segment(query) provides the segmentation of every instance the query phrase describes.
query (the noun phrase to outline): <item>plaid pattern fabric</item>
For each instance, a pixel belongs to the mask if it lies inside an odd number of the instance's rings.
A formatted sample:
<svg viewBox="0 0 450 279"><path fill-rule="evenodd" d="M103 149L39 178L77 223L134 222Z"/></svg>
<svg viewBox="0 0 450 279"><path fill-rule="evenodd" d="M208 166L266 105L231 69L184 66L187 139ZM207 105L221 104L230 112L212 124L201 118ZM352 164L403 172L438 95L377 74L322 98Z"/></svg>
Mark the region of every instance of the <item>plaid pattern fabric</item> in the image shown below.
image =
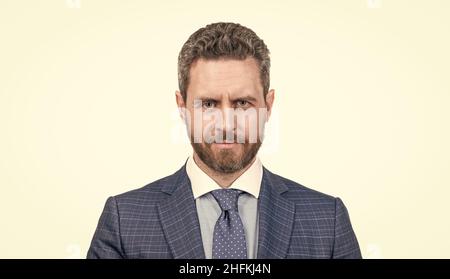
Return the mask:
<svg viewBox="0 0 450 279"><path fill-rule="evenodd" d="M101 258L169 258L192 259L205 258L197 212L189 179L184 166L173 174L149 184L141 188L108 198L94 234L87 256L88 259ZM351 225L347 210L341 200L313 190L263 169L263 177L258 205L259 215L258 258L361 258L358 242Z"/></svg>

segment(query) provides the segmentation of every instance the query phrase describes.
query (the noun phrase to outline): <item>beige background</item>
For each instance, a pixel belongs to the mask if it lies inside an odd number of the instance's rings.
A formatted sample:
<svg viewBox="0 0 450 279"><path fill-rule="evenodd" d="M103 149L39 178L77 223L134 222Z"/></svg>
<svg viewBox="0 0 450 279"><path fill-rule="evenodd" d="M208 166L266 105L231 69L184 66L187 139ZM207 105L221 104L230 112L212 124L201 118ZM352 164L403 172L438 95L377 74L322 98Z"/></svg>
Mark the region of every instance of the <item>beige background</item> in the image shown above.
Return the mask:
<svg viewBox="0 0 450 279"><path fill-rule="evenodd" d="M0 258L84 258L106 198L139 187L176 171L184 162L191 150L176 111L174 92L177 88L176 62L179 50L190 34L210 22L233 21L250 27L266 41L272 54L271 87L276 90L274 116L268 129L269 137L260 155L264 165L273 171L314 189L342 198L348 209L365 258L450 258L449 186L450 182L450 110L449 53L450 1L375 0L321 1L178 1L63 1L1 1L0 6Z"/></svg>

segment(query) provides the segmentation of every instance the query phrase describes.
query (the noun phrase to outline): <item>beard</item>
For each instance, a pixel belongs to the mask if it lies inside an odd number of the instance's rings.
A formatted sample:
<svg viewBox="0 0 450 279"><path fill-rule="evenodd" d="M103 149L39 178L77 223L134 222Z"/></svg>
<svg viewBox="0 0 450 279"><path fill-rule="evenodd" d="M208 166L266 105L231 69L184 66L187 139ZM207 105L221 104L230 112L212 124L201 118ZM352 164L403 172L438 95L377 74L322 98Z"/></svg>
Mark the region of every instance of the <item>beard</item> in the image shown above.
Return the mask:
<svg viewBox="0 0 450 279"><path fill-rule="evenodd" d="M218 172L225 173L233 173L241 170L246 167L252 162L256 155L262 143L259 139L256 143L240 143L237 148L214 150L212 148L212 143L195 143L191 140L191 145L198 156L208 167Z"/></svg>

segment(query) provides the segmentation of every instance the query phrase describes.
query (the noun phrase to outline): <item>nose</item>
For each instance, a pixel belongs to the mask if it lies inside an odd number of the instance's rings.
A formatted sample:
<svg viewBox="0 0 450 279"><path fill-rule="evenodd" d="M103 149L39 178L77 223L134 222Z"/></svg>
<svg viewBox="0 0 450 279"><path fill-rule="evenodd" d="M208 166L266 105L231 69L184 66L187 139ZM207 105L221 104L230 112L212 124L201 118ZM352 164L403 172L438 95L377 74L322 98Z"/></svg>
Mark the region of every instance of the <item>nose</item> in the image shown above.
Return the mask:
<svg viewBox="0 0 450 279"><path fill-rule="evenodd" d="M222 141L229 143L236 142L235 136L236 126L236 120L235 120L233 108L229 107L224 107L220 109L222 118L221 119L216 119L222 123L217 123L216 128L216 133L219 134L223 135L222 139L224 140Z"/></svg>

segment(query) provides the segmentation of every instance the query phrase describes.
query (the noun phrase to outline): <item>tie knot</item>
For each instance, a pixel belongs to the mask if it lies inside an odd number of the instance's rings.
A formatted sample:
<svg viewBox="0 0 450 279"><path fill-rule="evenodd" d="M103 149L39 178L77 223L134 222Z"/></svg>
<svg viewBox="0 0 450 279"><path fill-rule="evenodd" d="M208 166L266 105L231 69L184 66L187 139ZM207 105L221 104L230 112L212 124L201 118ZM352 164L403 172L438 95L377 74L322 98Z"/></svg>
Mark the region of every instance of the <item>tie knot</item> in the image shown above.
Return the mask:
<svg viewBox="0 0 450 279"><path fill-rule="evenodd" d="M214 197L217 201L222 210L226 211L227 210L238 211L238 197L243 192L237 189L217 189L219 190L214 190L211 192Z"/></svg>

